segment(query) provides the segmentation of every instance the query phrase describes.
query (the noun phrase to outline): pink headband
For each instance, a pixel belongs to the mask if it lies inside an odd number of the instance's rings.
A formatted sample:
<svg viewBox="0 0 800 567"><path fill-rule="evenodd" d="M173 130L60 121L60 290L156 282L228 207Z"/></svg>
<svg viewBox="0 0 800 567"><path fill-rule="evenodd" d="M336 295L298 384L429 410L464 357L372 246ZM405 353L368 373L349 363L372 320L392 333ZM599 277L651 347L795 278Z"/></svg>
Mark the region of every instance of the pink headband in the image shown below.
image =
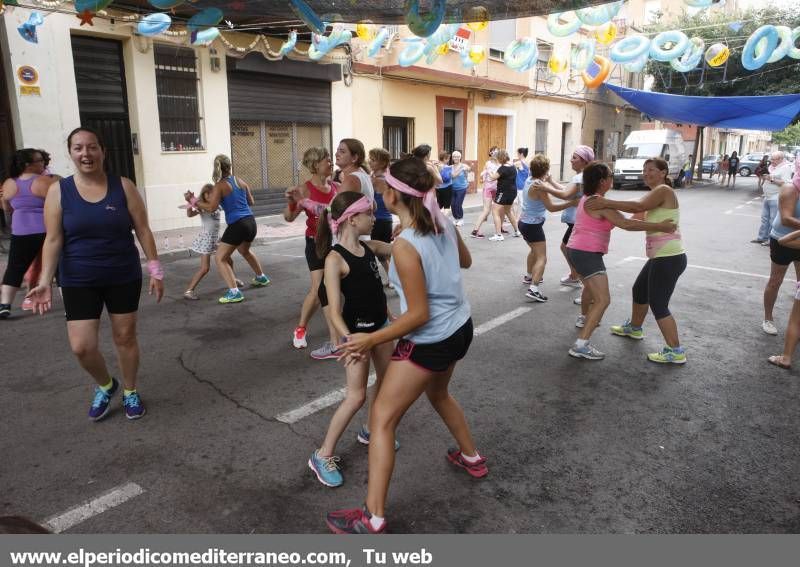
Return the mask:
<svg viewBox="0 0 800 567"><path fill-rule="evenodd" d="M348 219L358 214L373 210L372 209L372 202L367 196L363 196L346 208L344 212L340 215L338 219L330 218L329 221L330 227L333 234L337 234L339 226Z"/></svg>
<svg viewBox="0 0 800 567"><path fill-rule="evenodd" d="M444 227L447 221L438 205L435 189L431 189L426 192L419 191L411 187L394 177L387 168L385 175L385 181L394 189L410 196L423 199L423 205L429 212L434 222L434 230L437 235L440 231L440 227Z"/></svg>
<svg viewBox="0 0 800 567"><path fill-rule="evenodd" d="M594 150L590 147L585 145L581 145L576 147L573 153L588 163L589 162L594 161L595 157Z"/></svg>

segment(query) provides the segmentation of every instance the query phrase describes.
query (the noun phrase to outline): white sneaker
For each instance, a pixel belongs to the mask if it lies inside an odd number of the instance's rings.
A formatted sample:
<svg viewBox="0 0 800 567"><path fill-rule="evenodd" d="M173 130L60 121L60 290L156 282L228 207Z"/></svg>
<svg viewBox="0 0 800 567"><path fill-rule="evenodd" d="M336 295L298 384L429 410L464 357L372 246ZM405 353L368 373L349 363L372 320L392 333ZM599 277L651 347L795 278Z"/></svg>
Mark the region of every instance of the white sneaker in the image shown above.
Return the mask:
<svg viewBox="0 0 800 567"><path fill-rule="evenodd" d="M504 237L500 234L496 234L488 238L489 241L496 241L494 242L504 241Z"/></svg>
<svg viewBox="0 0 800 567"><path fill-rule="evenodd" d="M515 237L520 237L522 236L520 231L515 231L513 235Z"/></svg>
<svg viewBox="0 0 800 567"><path fill-rule="evenodd" d="M577 305L581 305L582 303L582 297L580 296L576 296L578 297L573 298L573 304Z"/></svg>
<svg viewBox="0 0 800 567"><path fill-rule="evenodd" d="M585 325L587 319L585 315L579 314L576 319L575 326L578 328L583 328Z"/></svg>
<svg viewBox="0 0 800 567"><path fill-rule="evenodd" d="M775 336L779 333L773 321L765 320L762 324L762 330L767 334Z"/></svg>
<svg viewBox="0 0 800 567"><path fill-rule="evenodd" d="M464 221L463 219L459 219L455 221L455 226L462 226L464 225Z"/></svg>
<svg viewBox="0 0 800 567"><path fill-rule="evenodd" d="M579 279L572 279L569 273L565 276L560 279L560 284L563 286L579 288L583 286Z"/></svg>

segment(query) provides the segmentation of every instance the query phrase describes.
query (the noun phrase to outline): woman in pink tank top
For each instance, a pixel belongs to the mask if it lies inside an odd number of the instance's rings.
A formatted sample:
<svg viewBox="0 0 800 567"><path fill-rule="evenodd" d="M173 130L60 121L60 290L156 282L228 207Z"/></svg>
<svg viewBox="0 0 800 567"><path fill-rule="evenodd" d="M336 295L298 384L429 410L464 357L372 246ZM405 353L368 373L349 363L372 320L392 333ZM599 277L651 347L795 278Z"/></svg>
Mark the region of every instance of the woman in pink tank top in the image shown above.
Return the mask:
<svg viewBox="0 0 800 567"><path fill-rule="evenodd" d="M324 259L317 257L315 239L319 217L323 209L329 205L337 193L338 185L328 180L333 170L330 152L325 147L312 147L304 152L302 164L311 174L311 178L305 183L292 188L286 192L287 206L283 211L284 219L288 222L292 222L302 213L306 214L305 255L310 275L310 287L303 301L299 320L293 334L293 346L298 349L307 348L306 328L312 316L320 305L318 293L324 270ZM335 345L338 341L338 335L327 315L323 309L329 331L329 341L322 346Z"/></svg>
<svg viewBox="0 0 800 567"><path fill-rule="evenodd" d="M650 231L673 232L677 226L671 221L652 223L625 217L615 209L586 210L585 205L586 201L596 195L603 196L613 185L613 175L611 170L606 164L599 162L592 162L583 171L583 195L578 206L573 231L567 245L567 253L570 261L581 278L584 286L581 301L581 312L576 321L576 326L580 329L575 344L569 350L570 356L592 360L601 360L606 355L589 343L592 333L599 323L610 302L610 297L607 274L602 255L607 254L611 230L616 227L631 231Z"/></svg>

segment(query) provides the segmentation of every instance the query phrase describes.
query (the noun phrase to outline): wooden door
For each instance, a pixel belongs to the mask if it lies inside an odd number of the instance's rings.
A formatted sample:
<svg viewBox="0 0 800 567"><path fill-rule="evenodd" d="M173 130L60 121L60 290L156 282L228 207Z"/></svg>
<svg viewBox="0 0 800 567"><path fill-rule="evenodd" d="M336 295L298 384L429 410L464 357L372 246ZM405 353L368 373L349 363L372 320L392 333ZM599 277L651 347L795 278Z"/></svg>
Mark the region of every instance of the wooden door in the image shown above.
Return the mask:
<svg viewBox="0 0 800 567"><path fill-rule="evenodd" d="M507 116L495 115L479 114L478 119L478 147L477 161L480 168L489 158L489 149L493 146L509 150L509 153L513 153L514 149L505 148L507 139L506 134L507 120Z"/></svg>

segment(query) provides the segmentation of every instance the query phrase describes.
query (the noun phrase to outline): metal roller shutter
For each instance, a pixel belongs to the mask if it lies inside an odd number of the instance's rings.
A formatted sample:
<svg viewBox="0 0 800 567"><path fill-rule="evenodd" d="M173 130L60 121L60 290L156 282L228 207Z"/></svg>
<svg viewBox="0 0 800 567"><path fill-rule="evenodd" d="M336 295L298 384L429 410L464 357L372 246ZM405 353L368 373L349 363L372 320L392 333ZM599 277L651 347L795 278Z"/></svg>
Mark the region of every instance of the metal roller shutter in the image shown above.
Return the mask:
<svg viewBox="0 0 800 567"><path fill-rule="evenodd" d="M229 111L231 120L259 120L329 124L331 120L331 82L292 77L236 71L228 74Z"/></svg>

